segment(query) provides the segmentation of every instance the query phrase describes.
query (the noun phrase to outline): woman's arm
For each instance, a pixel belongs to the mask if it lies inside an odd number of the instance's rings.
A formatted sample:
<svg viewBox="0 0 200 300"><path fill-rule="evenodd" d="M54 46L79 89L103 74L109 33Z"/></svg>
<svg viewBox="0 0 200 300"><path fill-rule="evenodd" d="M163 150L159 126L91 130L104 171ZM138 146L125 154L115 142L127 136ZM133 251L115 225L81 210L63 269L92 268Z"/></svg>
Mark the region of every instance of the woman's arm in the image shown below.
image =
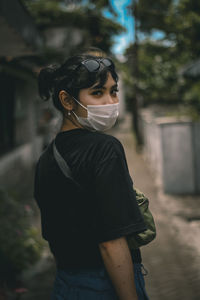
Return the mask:
<svg viewBox="0 0 200 300"><path fill-rule="evenodd" d="M132 258L128 246L127 241L125 237L122 237L117 239L106 242L100 243L99 246L102 257L106 268L115 289L118 296L120 300L137 300L138 298L136 292L135 284L134 279L134 272Z"/></svg>

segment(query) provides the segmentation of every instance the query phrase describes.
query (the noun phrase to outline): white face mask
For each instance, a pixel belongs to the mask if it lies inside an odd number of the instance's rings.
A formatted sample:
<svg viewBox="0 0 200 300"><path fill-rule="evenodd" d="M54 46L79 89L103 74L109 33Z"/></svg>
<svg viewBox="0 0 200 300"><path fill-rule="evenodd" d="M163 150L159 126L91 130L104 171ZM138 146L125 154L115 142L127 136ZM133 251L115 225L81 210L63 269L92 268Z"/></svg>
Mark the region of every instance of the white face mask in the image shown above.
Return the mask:
<svg viewBox="0 0 200 300"><path fill-rule="evenodd" d="M115 123L119 114L119 103L102 105L87 105L87 107L81 104L78 100L74 98L77 103L87 110L87 114L88 114L87 118L80 117L75 114L76 113L72 111L75 116L80 124L85 128L96 131L105 131L111 128Z"/></svg>

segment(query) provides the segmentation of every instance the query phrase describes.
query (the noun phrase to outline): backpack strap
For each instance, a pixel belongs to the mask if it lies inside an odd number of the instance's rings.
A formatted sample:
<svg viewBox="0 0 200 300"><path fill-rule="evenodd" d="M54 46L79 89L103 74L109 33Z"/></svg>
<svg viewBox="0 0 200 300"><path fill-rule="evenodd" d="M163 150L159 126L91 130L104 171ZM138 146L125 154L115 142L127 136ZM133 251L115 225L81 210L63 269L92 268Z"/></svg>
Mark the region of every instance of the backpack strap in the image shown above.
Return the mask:
<svg viewBox="0 0 200 300"><path fill-rule="evenodd" d="M71 171L67 163L61 155L58 150L55 143L55 138L53 141L53 154L56 161L58 165L65 177L69 178L70 179L77 185L80 187L79 183L77 182L73 179Z"/></svg>

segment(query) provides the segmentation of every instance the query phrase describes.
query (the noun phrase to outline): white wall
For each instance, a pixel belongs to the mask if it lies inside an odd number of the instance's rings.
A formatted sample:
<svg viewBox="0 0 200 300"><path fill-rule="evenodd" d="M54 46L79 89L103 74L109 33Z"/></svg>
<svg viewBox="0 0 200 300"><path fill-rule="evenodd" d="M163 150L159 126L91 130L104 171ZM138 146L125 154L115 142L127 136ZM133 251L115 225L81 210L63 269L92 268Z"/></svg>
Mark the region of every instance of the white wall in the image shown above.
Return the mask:
<svg viewBox="0 0 200 300"><path fill-rule="evenodd" d="M118 89L119 89L118 95L119 99L119 119L123 119L126 112L125 99L124 87L122 79L119 73Z"/></svg>
<svg viewBox="0 0 200 300"><path fill-rule="evenodd" d="M156 172L157 181L162 185L163 189L166 193L177 194L189 194L200 193L200 123L194 123L186 119L179 120L173 117L165 118L167 117L155 117L149 110L141 112L140 119L144 143L144 153L152 168Z"/></svg>
<svg viewBox="0 0 200 300"><path fill-rule="evenodd" d="M24 169L30 168L34 165L42 151L43 141L43 137L38 135L37 134L38 119L37 112L40 108L39 104L37 102L37 89L36 82L29 83L24 81L16 81L15 116L15 147L11 150L0 157L0 186L7 186L11 185L20 174L22 174Z"/></svg>

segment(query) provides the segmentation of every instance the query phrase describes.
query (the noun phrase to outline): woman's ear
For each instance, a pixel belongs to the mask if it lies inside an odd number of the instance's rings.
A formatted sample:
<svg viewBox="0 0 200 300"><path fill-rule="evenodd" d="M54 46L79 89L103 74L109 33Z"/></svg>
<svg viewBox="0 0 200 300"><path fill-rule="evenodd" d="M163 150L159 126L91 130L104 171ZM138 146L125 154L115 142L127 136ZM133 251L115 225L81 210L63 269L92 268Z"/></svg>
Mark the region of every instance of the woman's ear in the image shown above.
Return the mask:
<svg viewBox="0 0 200 300"><path fill-rule="evenodd" d="M59 93L59 100L60 100L62 105L66 110L71 111L74 107L74 102L72 96L68 94L65 90L61 90Z"/></svg>

